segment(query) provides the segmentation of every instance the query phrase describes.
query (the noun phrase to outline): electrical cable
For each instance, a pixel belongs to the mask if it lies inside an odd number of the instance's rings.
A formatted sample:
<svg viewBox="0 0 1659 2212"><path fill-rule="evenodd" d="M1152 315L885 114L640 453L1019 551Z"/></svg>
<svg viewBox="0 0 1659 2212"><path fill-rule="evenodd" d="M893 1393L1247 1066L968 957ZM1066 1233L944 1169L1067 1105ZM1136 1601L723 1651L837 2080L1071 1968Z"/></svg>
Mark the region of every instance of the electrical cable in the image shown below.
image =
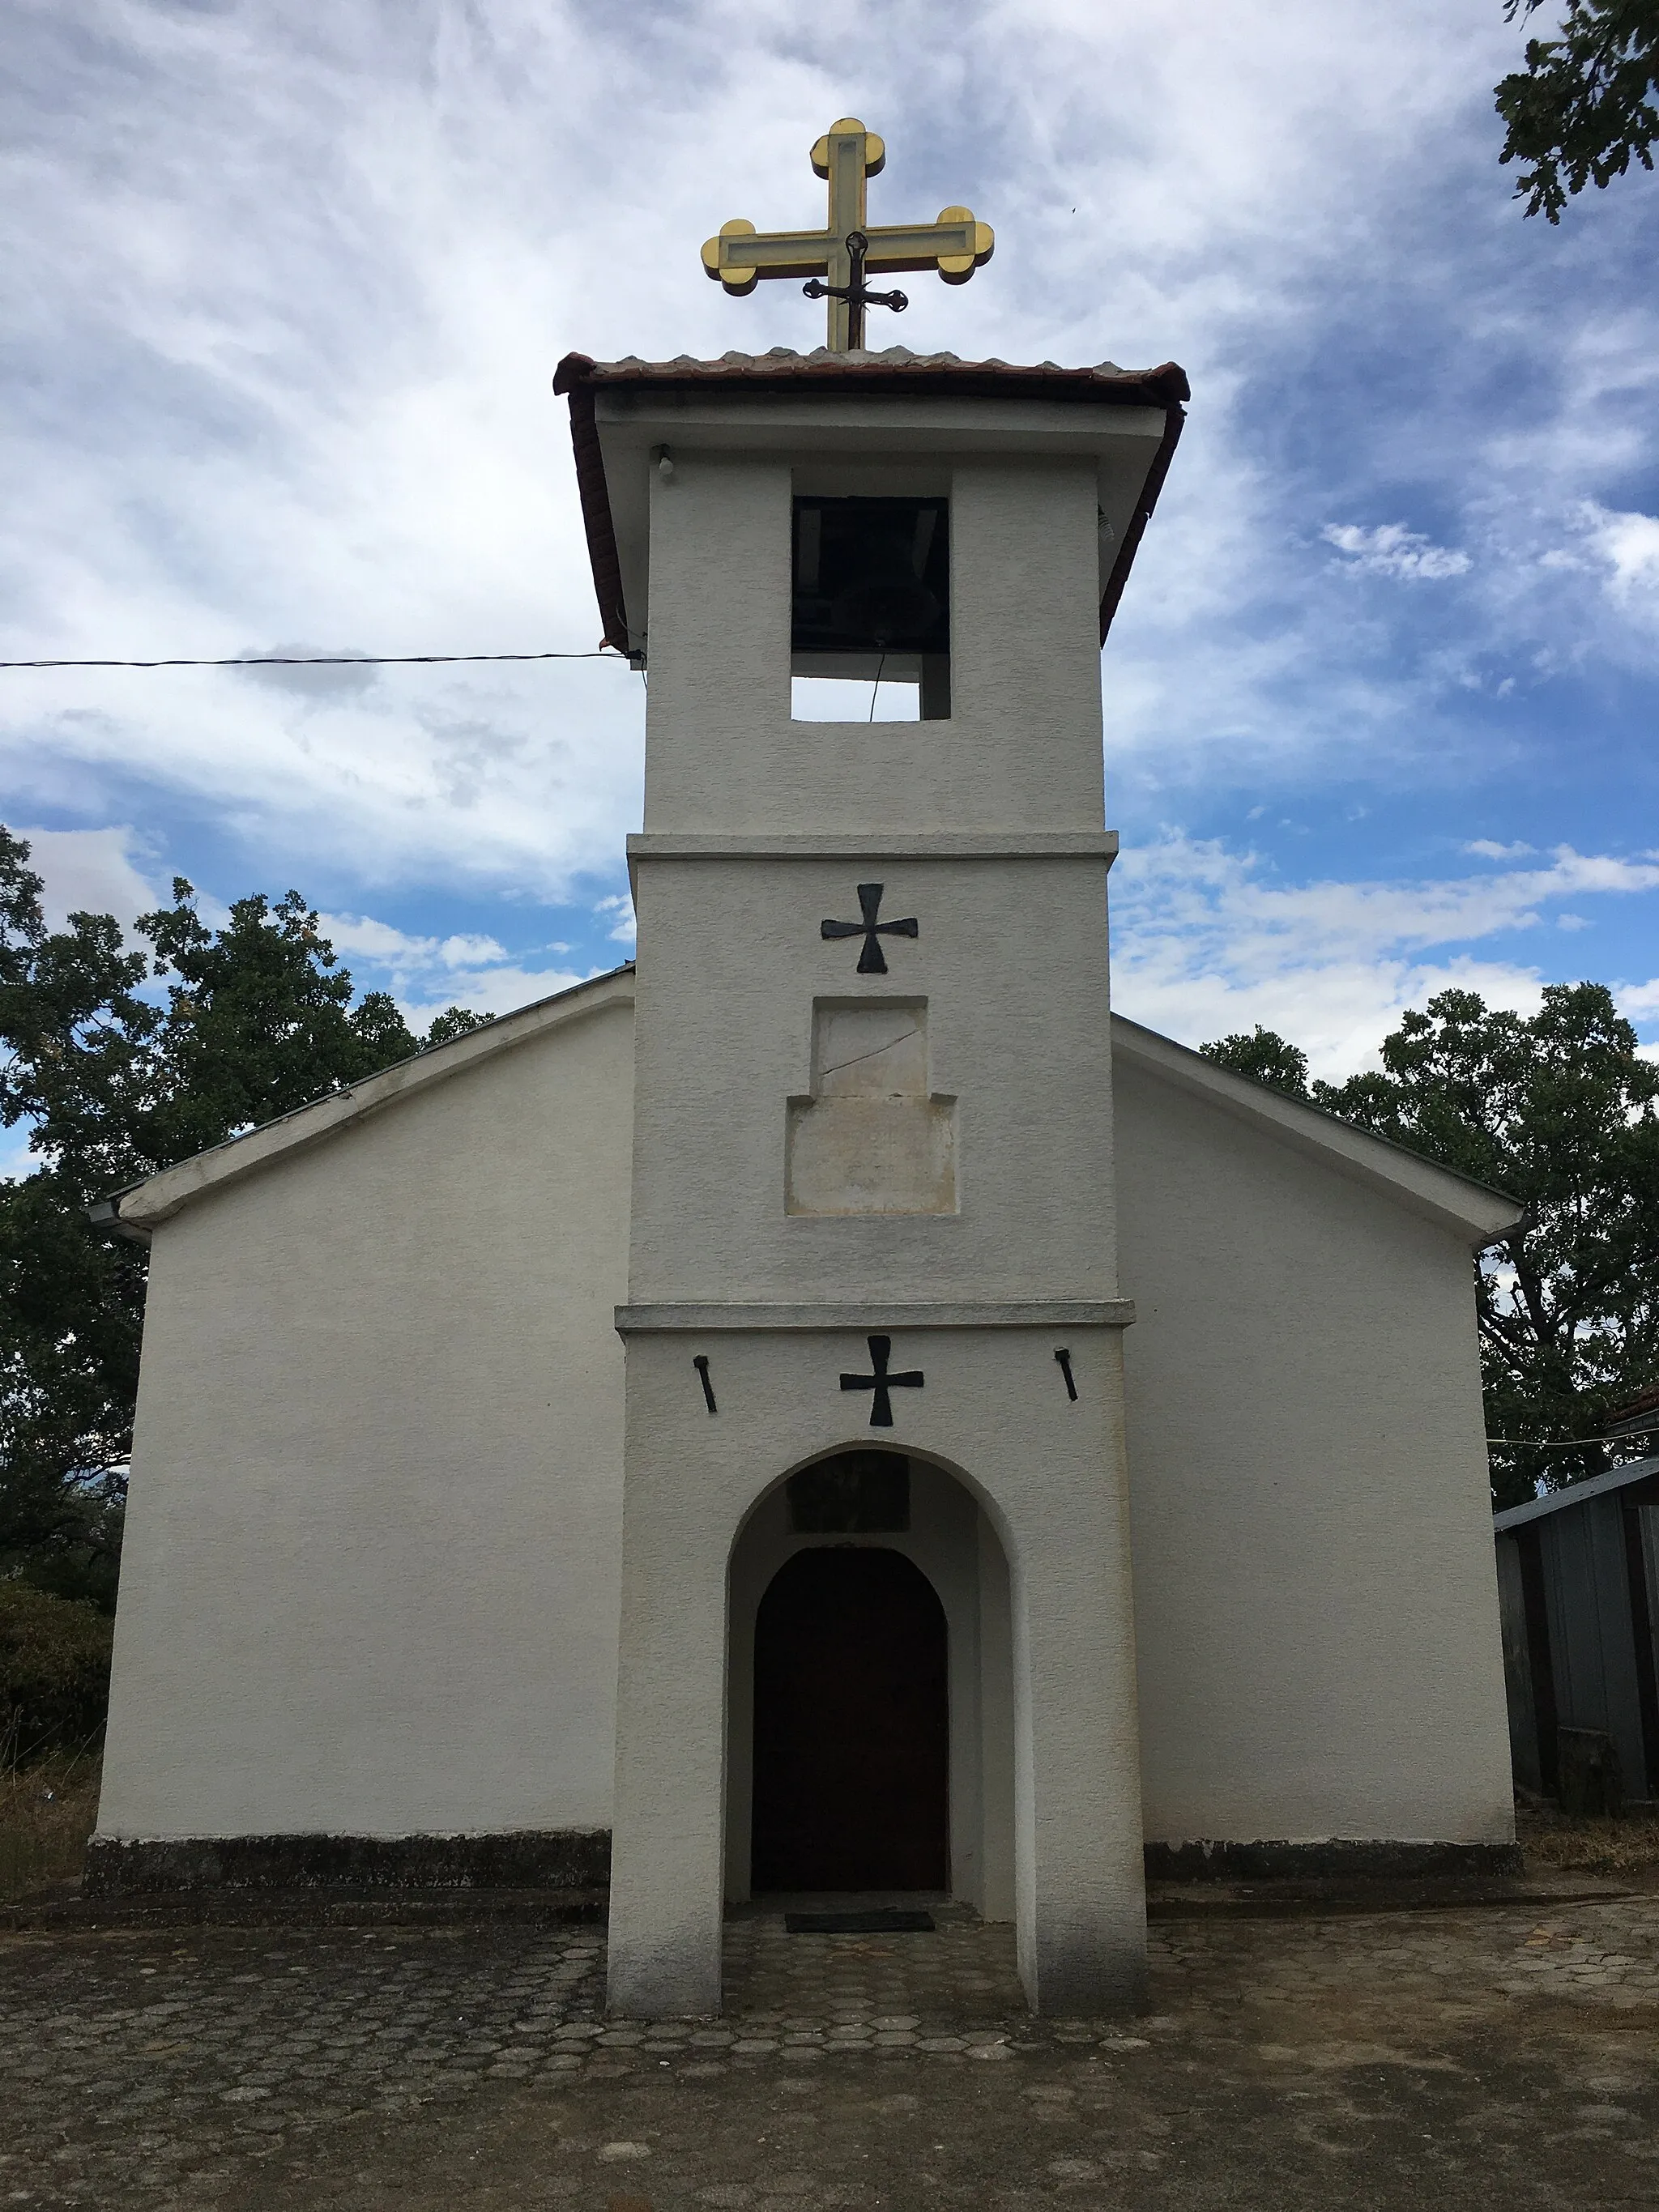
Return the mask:
<svg viewBox="0 0 1659 2212"><path fill-rule="evenodd" d="M1485 1440L1489 1443L1539 1450L1575 1449L1597 1444L1612 1446L1635 1437L1648 1437L1659 1434L1659 1423L1651 1427L1625 1431L1620 1435L1562 1440L1543 1440L1488 1436Z"/></svg>
<svg viewBox="0 0 1659 2212"><path fill-rule="evenodd" d="M318 665L365 666L495 662L528 662L605 659L627 663L626 657L607 647L579 652L554 651L526 653L436 653L402 655L311 654L241 655L225 659L171 658L161 659L0 659L0 669L149 669L182 667L216 668L276 665Z"/></svg>

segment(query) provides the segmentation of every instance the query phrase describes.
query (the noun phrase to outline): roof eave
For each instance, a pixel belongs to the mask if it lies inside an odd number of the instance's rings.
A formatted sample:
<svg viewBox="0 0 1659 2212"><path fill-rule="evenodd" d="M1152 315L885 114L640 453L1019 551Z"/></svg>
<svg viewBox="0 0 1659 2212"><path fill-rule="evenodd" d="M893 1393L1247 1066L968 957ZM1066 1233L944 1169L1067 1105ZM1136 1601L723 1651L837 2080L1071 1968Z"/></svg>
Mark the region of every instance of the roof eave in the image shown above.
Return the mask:
<svg viewBox="0 0 1659 2212"><path fill-rule="evenodd" d="M1494 1534L1501 1535L1569 1508L1585 1504L1612 1493L1618 1493L1638 1484L1650 1482L1659 1485L1659 1455L1650 1455L1592 1478L1577 1482L1547 1495L1498 1512L1493 1516Z"/></svg>
<svg viewBox="0 0 1659 2212"><path fill-rule="evenodd" d="M1101 595L1098 636L1104 644L1182 434L1190 387L1185 372L1173 362L1144 373L1121 372L1109 378L1096 371L988 364L937 366L802 356L790 367L726 368L718 364L642 365L635 372L605 368L575 351L560 360L552 388L569 400L573 455L604 642L638 659L642 642L630 635L615 520L595 408L598 392L647 391L655 393L736 388L759 395L834 388L895 397L1042 398L1097 405L1158 407L1164 411L1164 430Z"/></svg>
<svg viewBox="0 0 1659 2212"><path fill-rule="evenodd" d="M88 1212L96 1228L142 1241L190 1204L286 1157L318 1143L420 1091L466 1073L483 1061L562 1024L632 1001L634 967L631 962L428 1048L340 1092L331 1093L96 1202Z"/></svg>
<svg viewBox="0 0 1659 2212"><path fill-rule="evenodd" d="M1115 1013L1113 1017L1113 1053L1326 1164L1338 1172L1382 1191L1412 1212L1464 1236L1476 1250L1502 1237L1522 1218L1524 1209L1516 1200L1383 1138L1365 1132L1322 1109L1230 1071L1193 1050Z"/></svg>

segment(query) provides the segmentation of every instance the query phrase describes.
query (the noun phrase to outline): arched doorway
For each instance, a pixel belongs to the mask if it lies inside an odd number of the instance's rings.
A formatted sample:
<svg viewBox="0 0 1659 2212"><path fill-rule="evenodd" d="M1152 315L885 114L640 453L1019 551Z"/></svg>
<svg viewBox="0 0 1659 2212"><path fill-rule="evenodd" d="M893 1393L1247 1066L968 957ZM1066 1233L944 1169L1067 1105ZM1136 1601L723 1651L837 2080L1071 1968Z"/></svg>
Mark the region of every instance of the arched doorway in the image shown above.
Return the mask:
<svg viewBox="0 0 1659 2212"><path fill-rule="evenodd" d="M757 1891L945 1890L950 1881L948 1636L945 1612L927 1577L900 1552L869 1545L818 1547L795 1553L776 1572L760 1602L755 1626L751 1883Z"/></svg>

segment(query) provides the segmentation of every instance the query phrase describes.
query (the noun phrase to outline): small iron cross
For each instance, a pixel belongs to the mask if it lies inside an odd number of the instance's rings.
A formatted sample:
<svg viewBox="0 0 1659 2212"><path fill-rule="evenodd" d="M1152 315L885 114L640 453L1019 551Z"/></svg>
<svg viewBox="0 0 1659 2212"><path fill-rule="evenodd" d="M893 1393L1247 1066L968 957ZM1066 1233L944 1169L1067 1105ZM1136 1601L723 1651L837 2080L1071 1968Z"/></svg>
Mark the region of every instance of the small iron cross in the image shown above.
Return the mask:
<svg viewBox="0 0 1659 2212"><path fill-rule="evenodd" d="M823 920L821 923L821 938L826 941L862 936L864 942L855 972L861 974L886 974L889 969L879 939L883 934L919 938L919 922L915 916L882 922L878 918L884 886L880 884L862 884L855 887L863 920L857 922Z"/></svg>
<svg viewBox="0 0 1659 2212"><path fill-rule="evenodd" d="M925 1376L920 1370L892 1374L888 1370L891 1346L890 1336L880 1334L867 1337L873 1372L868 1376L842 1373L839 1384L842 1391L866 1389L873 1392L870 1426L892 1427L894 1421L890 1391L893 1387L923 1388Z"/></svg>

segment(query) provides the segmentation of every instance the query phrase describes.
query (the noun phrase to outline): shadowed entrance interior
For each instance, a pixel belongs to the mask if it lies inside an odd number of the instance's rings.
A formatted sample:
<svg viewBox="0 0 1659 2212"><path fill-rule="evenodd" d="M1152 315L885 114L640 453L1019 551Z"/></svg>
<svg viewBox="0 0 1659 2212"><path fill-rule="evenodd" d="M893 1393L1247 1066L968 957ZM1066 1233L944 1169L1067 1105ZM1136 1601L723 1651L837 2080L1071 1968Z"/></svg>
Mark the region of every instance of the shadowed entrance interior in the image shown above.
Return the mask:
<svg viewBox="0 0 1659 2212"><path fill-rule="evenodd" d="M927 1577L899 1552L872 1547L830 1547L799 1551L776 1572L759 1605L755 1632L752 1881L757 1891L945 1889L949 1886L949 1723L947 1629L944 1610Z"/></svg>

